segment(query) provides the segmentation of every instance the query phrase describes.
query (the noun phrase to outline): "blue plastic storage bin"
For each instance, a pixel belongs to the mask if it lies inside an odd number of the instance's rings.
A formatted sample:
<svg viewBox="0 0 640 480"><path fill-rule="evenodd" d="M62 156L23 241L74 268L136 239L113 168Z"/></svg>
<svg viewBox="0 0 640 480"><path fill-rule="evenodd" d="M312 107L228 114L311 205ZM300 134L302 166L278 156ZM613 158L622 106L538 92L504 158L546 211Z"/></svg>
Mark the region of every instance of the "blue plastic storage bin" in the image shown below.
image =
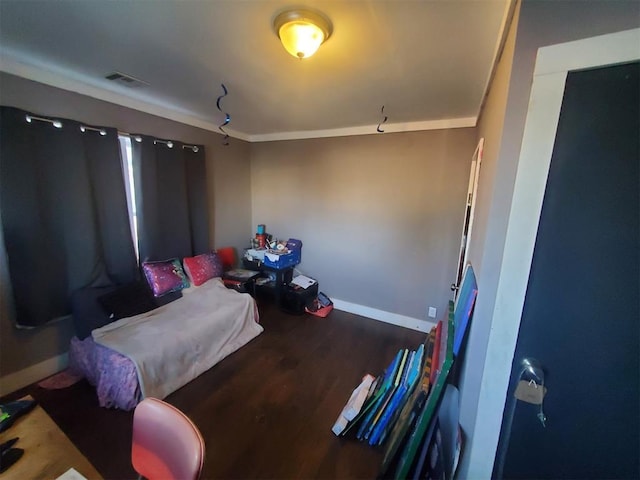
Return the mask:
<svg viewBox="0 0 640 480"><path fill-rule="evenodd" d="M270 252L266 253L263 261L263 265L277 269L284 269L299 264L301 261L301 255L302 241L295 239L288 239L287 247L290 251L287 253L275 253Z"/></svg>

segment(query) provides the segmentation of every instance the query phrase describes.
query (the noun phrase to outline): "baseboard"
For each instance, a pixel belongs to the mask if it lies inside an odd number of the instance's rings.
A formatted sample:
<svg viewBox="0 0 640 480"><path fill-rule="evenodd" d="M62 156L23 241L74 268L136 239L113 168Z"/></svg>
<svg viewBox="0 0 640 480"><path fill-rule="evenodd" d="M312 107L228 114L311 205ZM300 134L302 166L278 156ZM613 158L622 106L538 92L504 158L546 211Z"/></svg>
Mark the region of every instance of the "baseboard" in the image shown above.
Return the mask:
<svg viewBox="0 0 640 480"><path fill-rule="evenodd" d="M332 298L335 309L362 316L368 318L399 326L419 331L428 333L435 324L431 322L381 310Z"/></svg>
<svg viewBox="0 0 640 480"><path fill-rule="evenodd" d="M6 395L45 378L65 369L68 365L68 355L66 352L16 372L0 377L0 396Z"/></svg>

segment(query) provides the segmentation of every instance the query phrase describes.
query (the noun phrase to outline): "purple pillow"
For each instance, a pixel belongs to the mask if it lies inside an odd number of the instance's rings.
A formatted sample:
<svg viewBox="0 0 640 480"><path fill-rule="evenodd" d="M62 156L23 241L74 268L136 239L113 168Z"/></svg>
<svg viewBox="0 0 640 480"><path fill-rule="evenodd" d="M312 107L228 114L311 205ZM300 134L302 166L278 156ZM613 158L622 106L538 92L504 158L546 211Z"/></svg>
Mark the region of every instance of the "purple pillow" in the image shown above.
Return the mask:
<svg viewBox="0 0 640 480"><path fill-rule="evenodd" d="M148 283L155 297L159 297L168 293L181 290L190 286L189 281L178 259L171 259L171 260L152 262L143 262L143 270Z"/></svg>

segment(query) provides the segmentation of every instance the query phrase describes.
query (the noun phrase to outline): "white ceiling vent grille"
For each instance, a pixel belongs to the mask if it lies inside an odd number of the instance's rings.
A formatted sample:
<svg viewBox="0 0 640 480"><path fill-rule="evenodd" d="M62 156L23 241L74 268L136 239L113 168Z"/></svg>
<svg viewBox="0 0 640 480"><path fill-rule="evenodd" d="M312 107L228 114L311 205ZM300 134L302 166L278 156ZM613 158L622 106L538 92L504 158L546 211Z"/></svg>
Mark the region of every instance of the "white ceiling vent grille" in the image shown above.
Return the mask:
<svg viewBox="0 0 640 480"><path fill-rule="evenodd" d="M150 84L146 82L126 74L117 71L105 76L105 78L109 80L114 82L119 83L130 88L134 88L146 86Z"/></svg>

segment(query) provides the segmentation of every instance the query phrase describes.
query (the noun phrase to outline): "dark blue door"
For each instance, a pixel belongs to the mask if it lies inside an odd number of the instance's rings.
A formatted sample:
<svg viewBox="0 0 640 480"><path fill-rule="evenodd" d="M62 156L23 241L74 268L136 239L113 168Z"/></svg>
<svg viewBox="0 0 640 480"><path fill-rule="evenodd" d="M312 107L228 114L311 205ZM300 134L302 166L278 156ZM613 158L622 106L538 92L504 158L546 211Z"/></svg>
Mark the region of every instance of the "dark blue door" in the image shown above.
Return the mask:
<svg viewBox="0 0 640 480"><path fill-rule="evenodd" d="M504 478L554 479L567 478L591 479L640 478L640 400L639 396L640 280L640 196L640 64L634 63L571 73L568 76L538 231L517 346L494 474L498 473L503 459ZM538 419L539 407L512 398L525 356L538 359L544 369L547 392L543 405L547 418L545 428Z"/></svg>

